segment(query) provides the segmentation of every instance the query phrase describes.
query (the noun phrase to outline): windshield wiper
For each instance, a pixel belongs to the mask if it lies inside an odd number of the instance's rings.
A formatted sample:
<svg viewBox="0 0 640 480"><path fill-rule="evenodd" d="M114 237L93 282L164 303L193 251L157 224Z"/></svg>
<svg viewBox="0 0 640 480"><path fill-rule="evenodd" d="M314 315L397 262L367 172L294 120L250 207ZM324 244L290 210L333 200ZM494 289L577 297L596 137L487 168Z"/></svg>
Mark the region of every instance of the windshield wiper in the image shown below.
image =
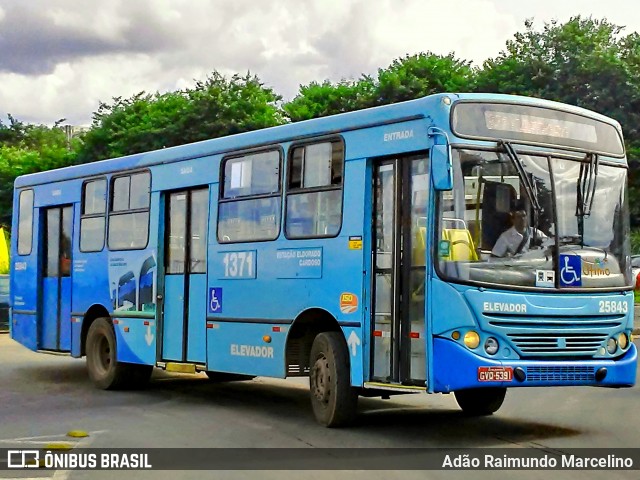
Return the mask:
<svg viewBox="0 0 640 480"><path fill-rule="evenodd" d="M580 244L584 245L584 216L590 216L595 196L599 163L599 158L597 154L593 153L587 153L583 162L581 162L577 185L576 214L578 225L578 233L580 237Z"/></svg>
<svg viewBox="0 0 640 480"><path fill-rule="evenodd" d="M502 140L497 141L504 149L507 155L520 175L525 188L526 193L534 210L536 223L537 223L537 218L542 209L536 194L535 188L525 170L520 159L512 146L509 142Z"/></svg>

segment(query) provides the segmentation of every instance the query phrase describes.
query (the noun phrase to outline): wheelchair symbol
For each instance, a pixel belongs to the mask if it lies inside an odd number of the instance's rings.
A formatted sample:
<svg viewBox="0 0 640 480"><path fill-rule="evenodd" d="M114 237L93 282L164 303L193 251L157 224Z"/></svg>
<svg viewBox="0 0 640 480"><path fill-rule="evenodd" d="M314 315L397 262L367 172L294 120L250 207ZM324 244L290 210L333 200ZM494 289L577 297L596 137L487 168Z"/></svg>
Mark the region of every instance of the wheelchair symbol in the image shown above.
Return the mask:
<svg viewBox="0 0 640 480"><path fill-rule="evenodd" d="M211 313L222 313L222 288L219 287L209 288L210 296L209 309Z"/></svg>
<svg viewBox="0 0 640 480"><path fill-rule="evenodd" d="M560 276L562 284L566 286L581 286L580 263L580 257L575 256L564 255L560 257L564 264L560 270ZM569 263L576 263L578 271L576 271L576 268ZM571 261L572 258L577 260Z"/></svg>

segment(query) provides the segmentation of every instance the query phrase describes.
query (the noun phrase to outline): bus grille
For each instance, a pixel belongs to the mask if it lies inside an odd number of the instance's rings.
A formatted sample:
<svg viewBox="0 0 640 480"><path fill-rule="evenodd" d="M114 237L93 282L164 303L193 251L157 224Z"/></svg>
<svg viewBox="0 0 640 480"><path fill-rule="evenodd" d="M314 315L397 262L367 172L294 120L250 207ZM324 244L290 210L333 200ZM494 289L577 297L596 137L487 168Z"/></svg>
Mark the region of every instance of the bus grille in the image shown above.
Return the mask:
<svg viewBox="0 0 640 480"><path fill-rule="evenodd" d="M595 368L588 366L531 366L526 369L527 376L525 380L533 382L558 382L593 381L595 377Z"/></svg>
<svg viewBox="0 0 640 480"><path fill-rule="evenodd" d="M514 345L520 352L523 357L540 356L566 355L585 356L591 356L595 355L608 337L606 333L523 333L513 333L508 335Z"/></svg>

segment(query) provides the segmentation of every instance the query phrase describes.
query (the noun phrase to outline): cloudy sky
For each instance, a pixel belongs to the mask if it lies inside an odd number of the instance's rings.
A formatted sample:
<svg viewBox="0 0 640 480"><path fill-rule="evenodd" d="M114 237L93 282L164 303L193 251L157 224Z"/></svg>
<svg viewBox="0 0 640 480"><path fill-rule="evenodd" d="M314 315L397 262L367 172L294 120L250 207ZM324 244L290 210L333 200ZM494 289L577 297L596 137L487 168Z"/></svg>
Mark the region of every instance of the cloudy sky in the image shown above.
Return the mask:
<svg viewBox="0 0 640 480"><path fill-rule="evenodd" d="M249 70L287 99L294 97L299 85L314 80L352 78L387 66L394 58L429 50L443 55L453 51L459 57L480 64L484 59L496 56L515 32L522 30L525 19L532 18L538 26L553 19L564 21L577 14L602 18L626 27L625 33L640 31L640 12L635 0L449 0L445 2L430 0L34 0L0 0L0 119L10 113L22 121L49 124L63 117L75 125L88 124L100 100L107 101L116 96L130 96L140 91L168 91L191 86L214 69L228 75Z"/></svg>

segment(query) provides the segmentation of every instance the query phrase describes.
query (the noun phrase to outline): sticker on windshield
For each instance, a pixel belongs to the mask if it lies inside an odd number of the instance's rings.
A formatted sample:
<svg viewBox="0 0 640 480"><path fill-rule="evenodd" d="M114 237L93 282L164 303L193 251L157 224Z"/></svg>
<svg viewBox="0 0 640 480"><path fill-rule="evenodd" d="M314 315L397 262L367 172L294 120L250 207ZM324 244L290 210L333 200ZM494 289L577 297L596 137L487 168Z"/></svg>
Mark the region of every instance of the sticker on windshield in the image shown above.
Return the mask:
<svg viewBox="0 0 640 480"><path fill-rule="evenodd" d="M536 270L536 286L539 287L551 287L551 288L555 287L555 272L552 270Z"/></svg>
<svg viewBox="0 0 640 480"><path fill-rule="evenodd" d="M450 242L447 240L441 240L439 243L439 256L442 257L449 257L450 255Z"/></svg>
<svg viewBox="0 0 640 480"><path fill-rule="evenodd" d="M559 259L560 261L560 286L567 287L578 287L582 286L582 264L580 255L568 254L561 254Z"/></svg>

